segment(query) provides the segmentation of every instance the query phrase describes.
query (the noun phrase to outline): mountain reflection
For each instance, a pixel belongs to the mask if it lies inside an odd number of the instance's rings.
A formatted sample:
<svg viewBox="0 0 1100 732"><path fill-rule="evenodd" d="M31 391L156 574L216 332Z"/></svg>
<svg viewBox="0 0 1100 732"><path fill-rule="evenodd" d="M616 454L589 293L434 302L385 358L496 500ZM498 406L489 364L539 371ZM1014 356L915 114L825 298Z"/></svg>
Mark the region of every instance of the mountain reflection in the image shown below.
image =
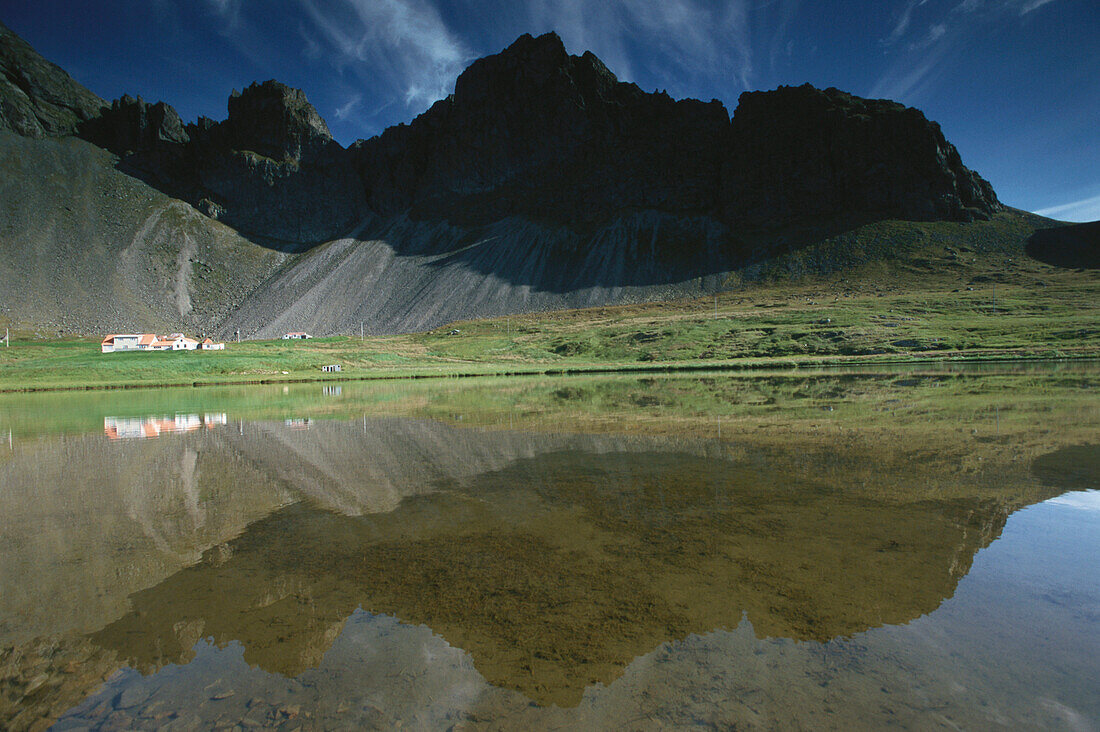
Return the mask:
<svg viewBox="0 0 1100 732"><path fill-rule="evenodd" d="M1008 513L1003 504L987 499L912 500L869 497L786 467L763 452L732 460L674 452L595 452L572 448L524 457L458 482L439 481L435 492L406 498L393 512L352 517L306 503L286 507L249 526L241 536L207 552L200 562L131 597L133 610L91 637L144 672L189 661L199 638L242 643L246 662L290 677L316 666L356 607L428 627L471 655L478 670L494 685L518 690L541 704L576 705L586 685L612 682L633 659L669 640L737 625L746 614L759 636L823 641L880 625L903 623L931 611L952 594L976 552L999 534Z"/></svg>
<svg viewBox="0 0 1100 732"><path fill-rule="evenodd" d="M1094 486L1096 409L1081 403L1081 374L1045 377L1039 390L1024 389L1029 373L899 380L892 374L721 379L600 378L445 385L347 385L319 400L316 387L137 394L16 396L0 405L16 430L0 461L0 727L37 728L77 705L126 666L150 674L216 646L242 653L243 661L267 672L308 680L350 625L378 622L452 650L493 686L544 706L574 707L595 683L611 687L627 668L667 643L730 628L761 638L824 641L919 618L953 595L978 551L999 536L1010 512L1070 489ZM172 439L121 439L153 432ZM130 412L174 417L111 417Z"/></svg>

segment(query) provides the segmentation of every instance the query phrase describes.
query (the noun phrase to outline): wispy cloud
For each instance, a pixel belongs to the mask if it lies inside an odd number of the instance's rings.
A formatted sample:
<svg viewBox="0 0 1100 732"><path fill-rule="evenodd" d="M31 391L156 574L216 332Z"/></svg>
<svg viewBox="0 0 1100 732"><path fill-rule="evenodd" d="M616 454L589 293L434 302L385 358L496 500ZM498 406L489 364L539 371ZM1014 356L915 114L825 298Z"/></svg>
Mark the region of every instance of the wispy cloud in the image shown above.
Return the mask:
<svg viewBox="0 0 1100 732"><path fill-rule="evenodd" d="M313 60L320 59L323 54L322 46L313 35L305 29L304 25L299 24L298 31L303 43L302 55L308 59Z"/></svg>
<svg viewBox="0 0 1100 732"><path fill-rule="evenodd" d="M1019 14L1022 16L1040 8L1054 1L1055 0L1029 0L1020 7Z"/></svg>
<svg viewBox="0 0 1100 732"><path fill-rule="evenodd" d="M660 57L664 68L648 70L668 80L682 80L705 70L713 70L732 75L737 85L744 89L752 88L755 75L755 55L753 51L749 15L751 7L747 0L736 0L721 4L700 0L665 0L659 3L637 2L633 0L604 0L600 2L585 0L533 0L528 7L532 27L556 29L572 52L593 51L623 80L634 80L635 65L647 63L652 57ZM656 51L639 58L633 51L639 47ZM781 7L793 12L793 0L785 0Z"/></svg>
<svg viewBox="0 0 1100 732"><path fill-rule="evenodd" d="M1036 214L1061 220L1079 222L1087 222L1100 220L1100 195L1090 197L1034 211Z"/></svg>
<svg viewBox="0 0 1100 732"><path fill-rule="evenodd" d="M337 108L334 113L335 118L340 121L347 119L350 114L362 103L362 96L359 94L355 94L342 105Z"/></svg>
<svg viewBox="0 0 1100 732"><path fill-rule="evenodd" d="M319 0L298 0L324 41L333 50L332 59L337 68L375 84L379 77L400 92L409 107L424 106L447 95L458 73L472 55L447 27L436 8L425 0L340 0L336 3Z"/></svg>
<svg viewBox="0 0 1100 732"><path fill-rule="evenodd" d="M1020 18L1056 0L960 0L951 5L919 0L904 0L889 31L882 40L888 60L887 66L870 91L871 96L883 96L915 103L918 97L933 88L947 65L963 54L977 36L1013 22L1020 23Z"/></svg>
<svg viewBox="0 0 1100 732"><path fill-rule="evenodd" d="M914 11L919 7L926 4L928 0L908 0L900 13L894 27L889 35L884 42L891 43L896 42L906 34L911 24Z"/></svg>
<svg viewBox="0 0 1100 732"><path fill-rule="evenodd" d="M1087 490L1067 493L1047 501L1048 504L1058 505L1086 511L1100 511L1100 490Z"/></svg>
<svg viewBox="0 0 1100 732"><path fill-rule="evenodd" d="M219 30L223 35L235 30L240 25L241 13L241 4L242 0L206 0L208 6L219 16L223 23Z"/></svg>
<svg viewBox="0 0 1100 732"><path fill-rule="evenodd" d="M795 45L794 40L788 37L788 29L799 8L799 0L781 0L778 6L778 16L774 25L774 29L769 46L768 58L770 71L773 76L777 74L777 63L782 56L789 60L793 54Z"/></svg>

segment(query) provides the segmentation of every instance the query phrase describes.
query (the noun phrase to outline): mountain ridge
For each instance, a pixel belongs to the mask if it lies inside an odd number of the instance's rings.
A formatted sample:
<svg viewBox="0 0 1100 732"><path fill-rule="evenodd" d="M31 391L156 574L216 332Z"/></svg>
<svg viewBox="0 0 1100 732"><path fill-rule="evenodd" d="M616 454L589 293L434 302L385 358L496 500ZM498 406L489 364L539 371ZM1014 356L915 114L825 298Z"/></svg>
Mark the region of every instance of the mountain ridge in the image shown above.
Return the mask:
<svg viewBox="0 0 1100 732"><path fill-rule="evenodd" d="M454 92L405 125L397 125L345 149L333 140L324 120L301 91L271 80L231 94L225 121L200 120L184 125L171 105L124 97L77 125L77 134L120 155L122 165L248 236L286 241L303 248L343 235L365 217L402 215L477 226L517 215L573 227L604 221L626 212L650 210L687 215L706 214L734 228L777 227L807 216L830 217L858 212L914 220L983 220L1000 208L991 186L965 166L938 126L917 110L883 100L865 100L834 89L818 90L809 85L742 94L732 117L720 101L679 100L620 81L592 52L572 56L553 32L534 37L526 33L499 53L476 60L456 78Z"/></svg>
<svg viewBox="0 0 1100 732"><path fill-rule="evenodd" d="M0 299L0 315L12 321L86 332L123 325L129 313L134 327L195 327L207 332L270 336L286 330L349 332L368 322L373 333L428 329L456 319L694 296L716 291L796 249L877 221L982 221L1005 213L989 183L965 166L936 123L905 105L805 86L742 94L732 117L720 101L679 100L620 81L594 54L570 55L558 35L522 36L499 53L474 61L456 80L455 91L412 120L343 148L303 93L271 79L230 95L227 119L184 123L169 104L125 96L52 136L74 134L113 153L116 170L189 205L196 217L126 215L125 237L168 262L143 272L130 268L134 288L167 301L151 309L84 307L74 319L73 308L48 305L70 299L60 283L42 282L46 297L20 290ZM10 142L6 166L32 183L6 189L26 213L0 237L4 249L18 251L28 237L46 250L67 251L65 241L119 237L102 229L123 203L90 188L86 205L100 213L81 221L67 214L67 203L35 178L37 161L111 163L58 144L43 133L27 143ZM61 228L45 235L35 228L33 209ZM275 255L245 254L243 241ZM0 40L14 47L18 39L8 31ZM38 297L41 307L27 308L28 297ZM115 275L115 293L128 286ZM113 313L96 325L95 313ZM68 281L88 279L75 271Z"/></svg>

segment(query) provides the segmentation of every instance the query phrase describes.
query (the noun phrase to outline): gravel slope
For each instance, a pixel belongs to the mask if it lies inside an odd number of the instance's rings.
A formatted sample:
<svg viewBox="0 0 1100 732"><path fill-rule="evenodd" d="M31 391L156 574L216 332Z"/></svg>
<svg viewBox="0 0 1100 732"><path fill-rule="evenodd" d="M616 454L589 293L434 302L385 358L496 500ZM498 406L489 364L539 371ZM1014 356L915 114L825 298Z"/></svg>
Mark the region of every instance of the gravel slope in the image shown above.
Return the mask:
<svg viewBox="0 0 1100 732"><path fill-rule="evenodd" d="M0 132L0 295L0 322L49 334L89 334L150 329L167 331L212 332L228 310L269 275L287 256L249 242L233 230L202 215L183 202L168 197L136 179L115 170L113 155L76 138L33 139Z"/></svg>
<svg viewBox="0 0 1100 732"><path fill-rule="evenodd" d="M352 237L329 242L292 260L242 302L223 325L223 333L239 328L250 337L274 337L288 331L303 330L316 334L358 333L361 322L368 335L425 330L457 320L529 312L657 300L698 295L718 289L728 270L721 252L724 232L711 220L664 217L649 213L629 216L587 236L514 218L480 229L463 229L436 222L418 223L402 218L364 223ZM658 238L671 227L694 243L688 253L669 257Z"/></svg>

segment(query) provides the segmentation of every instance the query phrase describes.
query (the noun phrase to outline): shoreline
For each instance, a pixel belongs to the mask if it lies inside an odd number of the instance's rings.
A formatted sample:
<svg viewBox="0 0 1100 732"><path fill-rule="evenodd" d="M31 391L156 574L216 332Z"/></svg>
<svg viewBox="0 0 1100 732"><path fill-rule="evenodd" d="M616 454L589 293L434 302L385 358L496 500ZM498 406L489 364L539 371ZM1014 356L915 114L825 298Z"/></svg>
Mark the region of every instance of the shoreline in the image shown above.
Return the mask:
<svg viewBox="0 0 1100 732"><path fill-rule="evenodd" d="M1041 363L1085 362L1100 360L1100 352L1087 348L1085 352L1045 355L1032 351L1010 350L997 352L981 351L958 351L932 356L899 357L895 354L848 356L750 358L704 362L656 362L646 365L625 362L601 364L547 365L465 364L466 368L420 366L409 370L391 369L364 373L360 370L341 372L339 376L324 375L308 376L275 374L261 378L235 378L170 381L99 383L77 383L66 385L0 386L0 394L77 391L104 391L134 389L160 389L366 381L475 378L485 377L564 376L591 374L614 374L742 372L812 368L845 368L855 366L889 366L950 364Z"/></svg>

